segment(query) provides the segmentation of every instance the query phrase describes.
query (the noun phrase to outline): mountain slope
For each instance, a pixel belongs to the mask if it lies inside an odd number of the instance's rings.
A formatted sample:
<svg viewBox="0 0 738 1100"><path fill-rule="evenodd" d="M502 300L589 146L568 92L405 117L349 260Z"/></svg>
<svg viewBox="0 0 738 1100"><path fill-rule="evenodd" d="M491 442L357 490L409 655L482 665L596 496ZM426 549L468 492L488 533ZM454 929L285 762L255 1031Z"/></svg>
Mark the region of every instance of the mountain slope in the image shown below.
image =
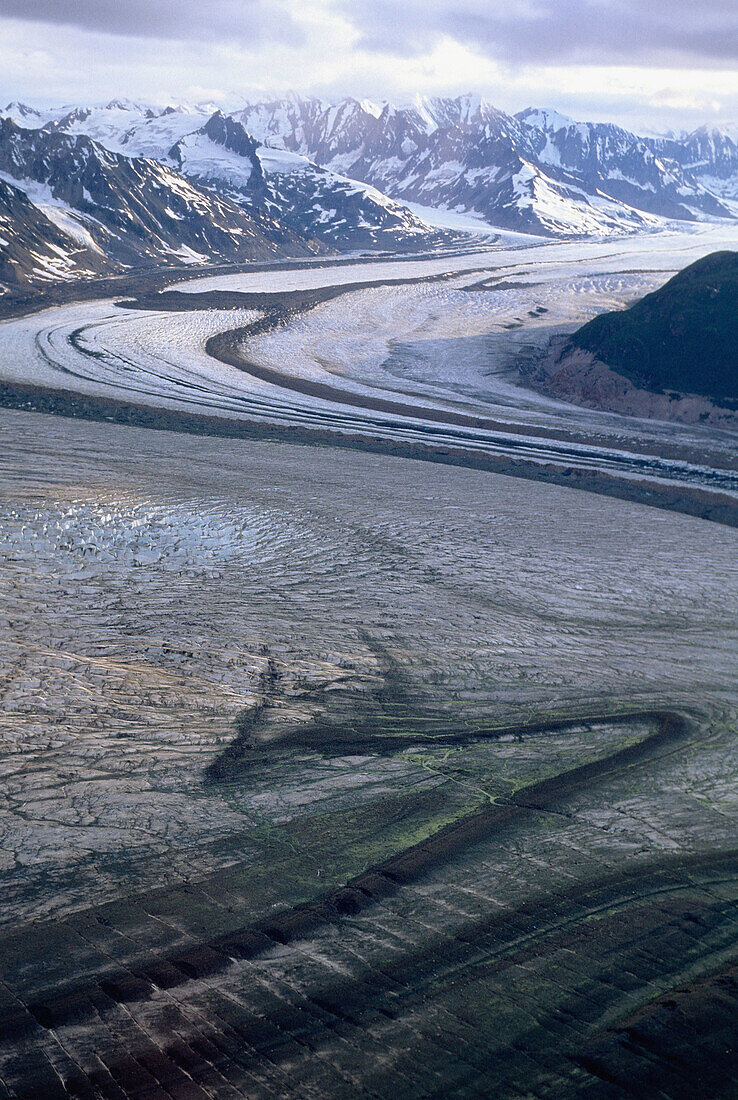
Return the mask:
<svg viewBox="0 0 738 1100"><path fill-rule="evenodd" d="M60 280L94 276L108 267L100 252L75 238L56 223L28 199L24 192L0 179L0 294Z"/></svg>
<svg viewBox="0 0 738 1100"><path fill-rule="evenodd" d="M104 258L110 267L212 260L241 262L249 259L313 253L322 249L264 214L246 210L241 206L195 186L171 168L152 160L127 157L110 151L86 137L71 136L55 130L21 128L7 118L0 121L0 176L29 200L67 236Z"/></svg>
<svg viewBox="0 0 738 1100"><path fill-rule="evenodd" d="M554 338L543 358L527 372L527 380L533 387L551 396L590 408L603 409L637 417L710 425L735 430L738 426L738 252L716 252L687 267L659 289L625 310L605 313L587 323L571 336Z"/></svg>
<svg viewBox="0 0 738 1100"><path fill-rule="evenodd" d="M617 126L573 123L554 112L530 109L511 117L480 98L470 96L419 100L401 109L388 104L381 108L349 98L336 105L292 96L284 100L251 105L237 115L246 129L260 140L309 157L323 165L368 182L394 198L452 210L476 212L495 225L553 235L620 232L656 224L653 218L731 217L734 212L692 176L677 160L660 155L645 141Z"/></svg>
<svg viewBox="0 0 738 1100"><path fill-rule="evenodd" d="M430 244L431 230L406 208L371 187L346 178L319 166L299 154L258 144L237 120L217 112L200 129L183 137L170 150L169 155L179 170L190 179L246 204L253 209L265 209L277 216L281 223L339 249L420 246Z"/></svg>

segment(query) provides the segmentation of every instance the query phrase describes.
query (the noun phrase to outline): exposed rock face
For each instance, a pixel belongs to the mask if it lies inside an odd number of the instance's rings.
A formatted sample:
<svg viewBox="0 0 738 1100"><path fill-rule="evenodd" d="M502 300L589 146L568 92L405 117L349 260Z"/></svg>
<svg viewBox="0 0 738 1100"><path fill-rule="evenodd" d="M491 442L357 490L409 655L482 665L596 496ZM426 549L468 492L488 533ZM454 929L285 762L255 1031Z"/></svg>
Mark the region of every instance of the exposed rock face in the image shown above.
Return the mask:
<svg viewBox="0 0 738 1100"><path fill-rule="evenodd" d="M589 408L607 410L635 417L689 423L698 423L730 428L738 427L738 414L698 395L678 392L656 393L636 386L625 376L614 371L592 353L574 346L564 337L553 342L546 357L538 364L527 380L534 388L551 396Z"/></svg>

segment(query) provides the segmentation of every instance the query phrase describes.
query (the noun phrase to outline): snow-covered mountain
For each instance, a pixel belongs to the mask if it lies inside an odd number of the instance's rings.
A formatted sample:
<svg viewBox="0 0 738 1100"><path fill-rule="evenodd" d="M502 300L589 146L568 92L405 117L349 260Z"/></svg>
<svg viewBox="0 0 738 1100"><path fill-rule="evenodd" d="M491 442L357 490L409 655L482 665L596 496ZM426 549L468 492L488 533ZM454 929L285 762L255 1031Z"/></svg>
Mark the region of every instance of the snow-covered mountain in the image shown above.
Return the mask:
<svg viewBox="0 0 738 1100"><path fill-rule="evenodd" d="M244 132L241 122L220 112L213 104L156 108L123 100L115 100L101 107L65 108L43 114L16 102L4 112L25 126L42 124L50 132L89 136L109 150L131 157L147 157L176 168L189 180L278 220L295 232L315 238L338 249L415 247L437 235L409 210L370 186L322 167L303 155L289 155L283 146L274 148Z"/></svg>
<svg viewBox="0 0 738 1100"><path fill-rule="evenodd" d="M186 105L155 107L125 99L115 99L102 106L69 105L47 110L39 110L16 101L0 111L0 116L10 119L25 128L42 128L71 135L90 137L111 151L129 156L158 158L162 150L168 149L185 134L199 128L218 108L213 104Z"/></svg>
<svg viewBox="0 0 738 1100"><path fill-rule="evenodd" d="M604 124L579 124L547 109L529 109L511 117L479 97L418 99L404 107L382 106L350 99L332 105L316 99L293 97L251 105L237 114L244 127L259 140L310 157L324 166L371 183L395 199L478 213L494 225L553 234L621 231L651 224L653 217L693 219L704 216L730 217L734 213L675 157L654 149L652 144L621 128Z"/></svg>
<svg viewBox="0 0 738 1100"><path fill-rule="evenodd" d="M30 128L39 128L55 120L73 108L67 107L43 110L38 109L18 101L12 101L0 112L0 116L11 120L20 126Z"/></svg>
<svg viewBox="0 0 738 1100"><path fill-rule="evenodd" d="M56 227L48 242L69 255L76 254L85 270L118 270L122 267L211 260L232 261L316 253L324 247L263 214L251 211L208 190L198 188L172 168L153 160L127 157L111 151L87 137L67 134L56 129L25 129L6 119L0 120L0 178L11 189L4 191L5 237L12 226L16 257L2 249L2 261L16 267L16 277L3 282L33 282L46 277L33 262L19 259L22 246L34 254L48 222Z"/></svg>
<svg viewBox="0 0 738 1100"><path fill-rule="evenodd" d="M258 143L236 119L216 112L201 128L182 137L170 150L168 156L188 178L257 209L264 209L275 214L283 224L340 249L397 247L401 244L421 244L429 235L429 228L406 208L371 187L321 167L300 154Z"/></svg>
<svg viewBox="0 0 738 1100"><path fill-rule="evenodd" d="M5 271L32 282L77 271L92 272L130 265L246 259L338 249L428 247L445 238L427 225L469 215L465 223L557 236L617 234L660 225L663 219L738 218L738 135L703 128L680 136L643 138L612 124L579 123L547 108L531 108L511 116L479 97L419 98L400 106L347 98L337 103L292 94L282 99L257 102L228 116L211 104L156 107L117 99L99 108L74 105L42 111L15 101L0 113L0 175L4 223L0 256ZM44 246L44 231L56 227Z"/></svg>
<svg viewBox="0 0 738 1100"><path fill-rule="evenodd" d="M657 148L663 148L691 175L716 194L727 200L738 201L738 126L723 130L715 127L702 126L679 139L653 143Z"/></svg>
<svg viewBox="0 0 738 1100"><path fill-rule="evenodd" d="M158 109L124 100L114 100L102 107L77 107L61 114L47 124L47 128L70 134L90 137L112 151L129 156L158 159L181 137L201 126L217 108L213 105L181 106Z"/></svg>
<svg viewBox="0 0 738 1100"><path fill-rule="evenodd" d="M528 109L516 116L525 128L538 162L553 170L563 170L577 176L590 192L598 192L613 200L662 217L689 220L704 214L717 217L730 215L719 199L689 174L682 163L671 155L668 147L656 151L651 143L614 124L578 123L543 110Z"/></svg>

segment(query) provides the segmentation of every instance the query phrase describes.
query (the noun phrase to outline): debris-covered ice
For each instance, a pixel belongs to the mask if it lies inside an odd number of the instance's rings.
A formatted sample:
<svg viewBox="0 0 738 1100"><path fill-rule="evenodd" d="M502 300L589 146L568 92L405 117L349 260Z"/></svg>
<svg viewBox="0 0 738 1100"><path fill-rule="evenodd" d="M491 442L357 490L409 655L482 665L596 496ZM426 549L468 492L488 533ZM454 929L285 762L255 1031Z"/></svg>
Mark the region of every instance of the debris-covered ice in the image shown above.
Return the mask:
<svg viewBox="0 0 738 1100"><path fill-rule="evenodd" d="M386 756L350 746L366 707L374 715L370 727L417 734L432 715L435 730L602 707L699 704L721 730L733 709L736 636L734 535L726 527L588 494L485 473L346 451L192 436L2 410L0 601L0 778L6 795L0 813L0 860L5 867L3 920L11 922L215 872L223 859L268 866L279 845L303 844L282 829L307 829L334 810L341 817L342 845L350 843L359 807L371 806L372 828L403 818L405 799L472 798L510 782L511 770L575 760L590 742L588 731L522 748L513 740L494 750L424 750ZM735 744L717 735L701 755L669 765L662 782L697 798L689 829L715 834L732 826L724 814ZM208 771L234 743L238 715L260 714L261 762L209 783ZM606 834L615 848L638 836L645 818L655 839L665 811L646 784L636 790L633 812ZM330 754L310 752L310 741L339 722L350 740ZM303 741L280 753L280 739L297 734ZM596 799L580 811L587 817L605 812ZM707 813L700 798L722 807Z"/></svg>

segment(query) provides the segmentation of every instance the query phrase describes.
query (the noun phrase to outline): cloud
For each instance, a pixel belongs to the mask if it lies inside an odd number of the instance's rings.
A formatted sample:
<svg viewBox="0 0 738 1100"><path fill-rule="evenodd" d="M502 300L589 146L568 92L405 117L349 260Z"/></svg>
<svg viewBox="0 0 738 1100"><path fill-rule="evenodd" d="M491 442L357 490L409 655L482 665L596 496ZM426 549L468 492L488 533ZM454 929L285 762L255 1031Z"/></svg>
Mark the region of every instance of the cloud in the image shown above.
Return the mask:
<svg viewBox="0 0 738 1100"><path fill-rule="evenodd" d="M289 0L217 0L216 4L208 0L2 0L1 17L32 22L76 27L82 30L140 38L152 38L176 40L201 40L204 46L214 41L230 41L249 45L274 40L297 46L304 40L302 28L289 11Z"/></svg>
<svg viewBox="0 0 738 1100"><path fill-rule="evenodd" d="M724 65L738 60L738 3L734 0L400 0L334 0L335 10L352 23L358 34L357 47L404 57L426 54L442 38L456 41L497 60L514 64L621 64Z"/></svg>
<svg viewBox="0 0 738 1100"><path fill-rule="evenodd" d="M557 0L481 0L252 0L0 0L0 102L21 99L36 105L100 103L118 97L156 104L209 98L232 110L240 101L282 94L291 88L332 99L347 95L405 102L417 93L442 96L475 91L509 112L532 104L554 107L576 118L615 121L634 128L677 129L705 122L733 125L738 119L738 67L736 63L738 0L670 0L668 19L663 0Z"/></svg>

